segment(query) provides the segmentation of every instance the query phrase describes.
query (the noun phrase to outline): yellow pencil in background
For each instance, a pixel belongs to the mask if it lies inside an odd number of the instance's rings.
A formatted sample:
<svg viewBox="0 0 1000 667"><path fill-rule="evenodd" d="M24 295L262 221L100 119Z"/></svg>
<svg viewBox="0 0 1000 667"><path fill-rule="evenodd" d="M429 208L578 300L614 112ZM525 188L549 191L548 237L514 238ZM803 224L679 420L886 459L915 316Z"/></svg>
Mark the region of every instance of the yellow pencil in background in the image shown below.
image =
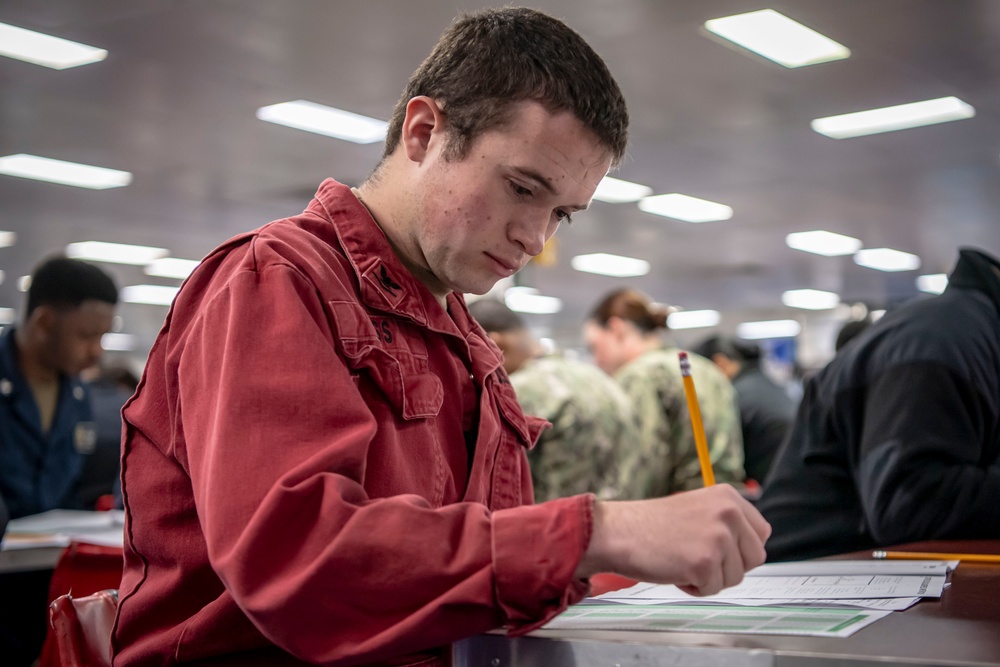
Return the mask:
<svg viewBox="0 0 1000 667"><path fill-rule="evenodd" d="M691 367L687 352L682 351L678 354L685 393L693 428L697 452L703 479L705 486L710 486L715 484L714 476L703 423L691 372Z"/></svg>
<svg viewBox="0 0 1000 667"><path fill-rule="evenodd" d="M904 552L896 551L874 550L872 556L875 559L891 559L926 560L957 560L966 562L983 563L993 563L1000 564L1000 555L989 554L950 553L928 552Z"/></svg>

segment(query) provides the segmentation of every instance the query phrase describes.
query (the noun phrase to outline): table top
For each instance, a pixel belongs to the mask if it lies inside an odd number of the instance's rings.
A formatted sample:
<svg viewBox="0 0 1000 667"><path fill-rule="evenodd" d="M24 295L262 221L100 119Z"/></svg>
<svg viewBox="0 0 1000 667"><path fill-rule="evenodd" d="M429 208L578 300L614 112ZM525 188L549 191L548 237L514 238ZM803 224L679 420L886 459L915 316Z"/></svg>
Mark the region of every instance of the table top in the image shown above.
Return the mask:
<svg viewBox="0 0 1000 667"><path fill-rule="evenodd" d="M674 664L668 660L701 665L847 665L1000 665L1000 565L962 562L950 577L951 584L939 599L925 599L905 611L895 612L847 638L826 638L770 635L620 631L569 631L539 630L524 638L512 639L496 634L465 641L456 649L456 664L528 665L621 665ZM892 548L901 551L1000 554L1000 540L920 542ZM842 558L868 558L871 551L838 556Z"/></svg>

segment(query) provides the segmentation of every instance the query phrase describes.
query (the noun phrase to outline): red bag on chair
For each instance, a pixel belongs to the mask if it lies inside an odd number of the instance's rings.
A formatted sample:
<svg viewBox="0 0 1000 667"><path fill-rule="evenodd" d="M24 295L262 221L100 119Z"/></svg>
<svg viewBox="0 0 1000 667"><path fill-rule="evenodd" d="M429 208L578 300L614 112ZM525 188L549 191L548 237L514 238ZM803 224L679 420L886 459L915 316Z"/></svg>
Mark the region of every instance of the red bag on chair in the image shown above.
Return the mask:
<svg viewBox="0 0 1000 667"><path fill-rule="evenodd" d="M112 589L77 598L67 594L57 597L49 606L50 625L58 654L58 664L62 667L111 667L111 637L118 601L117 590Z"/></svg>

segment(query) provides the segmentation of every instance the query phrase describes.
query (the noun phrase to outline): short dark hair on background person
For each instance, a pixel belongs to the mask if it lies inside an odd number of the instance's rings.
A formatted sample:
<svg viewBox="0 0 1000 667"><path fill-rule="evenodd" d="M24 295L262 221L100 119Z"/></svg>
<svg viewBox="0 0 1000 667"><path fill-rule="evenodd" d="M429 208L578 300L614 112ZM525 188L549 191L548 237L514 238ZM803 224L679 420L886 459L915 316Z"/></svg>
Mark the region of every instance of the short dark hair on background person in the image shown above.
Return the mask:
<svg viewBox="0 0 1000 667"><path fill-rule="evenodd" d="M116 305L118 301L118 291L111 277L97 266L78 260L61 256L54 256L43 261L33 271L27 297L26 316L31 314L38 306L45 305L68 309L77 308L85 301L96 300Z"/></svg>
<svg viewBox="0 0 1000 667"><path fill-rule="evenodd" d="M761 355L760 346L731 336L715 335L703 341L691 350L699 355L710 359L716 354L721 354L733 361L740 362L751 362L758 361Z"/></svg>
<svg viewBox="0 0 1000 667"><path fill-rule="evenodd" d="M669 312L668 308L660 304L654 304L645 294L630 288L620 288L609 293L594 307L589 318L602 327L606 327L609 320L614 317L630 322L644 333L649 333L661 328L666 330Z"/></svg>
<svg viewBox="0 0 1000 667"><path fill-rule="evenodd" d="M507 333L513 331L519 331L527 328L525 321L501 301L493 298L482 298L468 304L468 310L472 316L482 327L486 332Z"/></svg>
<svg viewBox="0 0 1000 667"><path fill-rule="evenodd" d="M866 318L858 320L852 320L847 322L842 326L837 335L835 341L835 351L839 351L850 341L866 329L872 324L872 319Z"/></svg>
<svg viewBox="0 0 1000 667"><path fill-rule="evenodd" d="M396 105L388 128L383 160L394 151L399 141L407 103L416 96L428 96L441 104L451 133L445 156L449 159L462 159L479 135L506 123L513 104L527 100L538 101L551 112L570 111L607 147L617 164L623 156L627 142L628 112L621 91L601 58L577 33L558 20L532 9L515 7L502 7L462 15L446 30L431 53L413 74Z"/></svg>

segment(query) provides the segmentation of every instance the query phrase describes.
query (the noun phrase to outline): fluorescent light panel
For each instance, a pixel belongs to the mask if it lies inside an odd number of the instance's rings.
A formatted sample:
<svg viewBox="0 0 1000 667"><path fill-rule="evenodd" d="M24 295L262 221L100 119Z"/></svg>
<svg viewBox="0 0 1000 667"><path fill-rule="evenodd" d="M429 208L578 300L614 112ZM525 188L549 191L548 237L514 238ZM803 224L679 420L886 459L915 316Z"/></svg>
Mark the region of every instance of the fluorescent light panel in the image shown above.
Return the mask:
<svg viewBox="0 0 1000 667"><path fill-rule="evenodd" d="M667 323L669 328L674 330L683 329L710 327L717 325L720 320L720 312L713 310L692 310L690 311L679 311L671 313L668 317Z"/></svg>
<svg viewBox="0 0 1000 667"><path fill-rule="evenodd" d="M782 303L787 306L791 307L814 310L834 309L840 302L840 297L837 293L812 289L786 290L782 295Z"/></svg>
<svg viewBox="0 0 1000 667"><path fill-rule="evenodd" d="M733 209L726 205L677 193L673 193L642 198L637 205L643 211L649 213L693 223L726 220L731 218L733 214Z"/></svg>
<svg viewBox="0 0 1000 667"><path fill-rule="evenodd" d="M593 254L579 255L572 258L571 263L572 268L578 271L616 277L634 277L648 274L650 270L650 263L640 259L604 253L595 253Z"/></svg>
<svg viewBox="0 0 1000 667"><path fill-rule="evenodd" d="M836 256L852 254L861 248L863 244L860 240L852 237L822 230L792 233L786 236L786 245L791 248L826 256Z"/></svg>
<svg viewBox="0 0 1000 667"><path fill-rule="evenodd" d="M66 248L66 256L83 260L136 265L146 265L169 254L168 250L163 248L103 242L93 241L70 243Z"/></svg>
<svg viewBox="0 0 1000 667"><path fill-rule="evenodd" d="M2 307L4 308L0 308L0 325L10 324L15 322L16 318L16 311L12 308Z"/></svg>
<svg viewBox="0 0 1000 667"><path fill-rule="evenodd" d="M152 276L180 279L184 279L188 277L193 270L201 263L197 260L191 260L169 257L153 260L143 270L145 274Z"/></svg>
<svg viewBox="0 0 1000 667"><path fill-rule="evenodd" d="M915 281L917 288L921 291L934 294L939 294L945 291L949 281L947 274L941 273L939 274L929 274L918 276Z"/></svg>
<svg viewBox="0 0 1000 667"><path fill-rule="evenodd" d="M894 131L970 118L975 115L975 109L970 105L955 97L945 97L930 100L817 119L811 122L812 129L821 134L836 139L848 138Z"/></svg>
<svg viewBox="0 0 1000 667"><path fill-rule="evenodd" d="M637 201L652 194L652 188L643 185L607 176L602 179L593 195L593 199L609 203L624 203Z"/></svg>
<svg viewBox="0 0 1000 667"><path fill-rule="evenodd" d="M375 143L384 140L389 125L384 121L304 100L296 100L258 108L256 115L258 119L294 128L361 144Z"/></svg>
<svg viewBox="0 0 1000 667"><path fill-rule="evenodd" d="M789 68L794 68L848 58L851 51L843 45L771 9L757 11L710 20L705 23L705 29L742 47Z"/></svg>
<svg viewBox="0 0 1000 667"><path fill-rule="evenodd" d="M132 176L129 172L82 164L47 158L28 154L15 154L0 157L0 174L90 189L106 189L126 186L131 183Z"/></svg>
<svg viewBox="0 0 1000 667"><path fill-rule="evenodd" d="M855 263L865 267L888 272L905 271L919 269L921 261L918 256L908 253L888 248L860 249L854 256Z"/></svg>
<svg viewBox="0 0 1000 667"><path fill-rule="evenodd" d="M560 312L562 308L562 302L559 298L541 295L536 289L528 287L511 287L504 293L504 300L507 306L513 311L531 314L552 314Z"/></svg>
<svg viewBox="0 0 1000 667"><path fill-rule="evenodd" d="M146 284L138 284L124 287L121 292L121 297L124 302L131 303L151 305L159 305L166 306L170 305L180 288L173 286L154 285Z"/></svg>
<svg viewBox="0 0 1000 667"><path fill-rule="evenodd" d="M116 333L107 333L102 336L102 348L107 351L130 351L134 350L135 344L135 338L132 334Z"/></svg>
<svg viewBox="0 0 1000 667"><path fill-rule="evenodd" d="M771 320L764 321L745 322L737 325L736 332L738 337L750 340L794 337L801 331L801 327L796 320Z"/></svg>
<svg viewBox="0 0 1000 667"><path fill-rule="evenodd" d="M8 247L12 246L16 243L17 237L17 233L10 231L0 231L0 247Z"/></svg>
<svg viewBox="0 0 1000 667"><path fill-rule="evenodd" d="M0 23L0 55L59 70L101 61L105 59L108 52L105 50L6 24Z"/></svg>

